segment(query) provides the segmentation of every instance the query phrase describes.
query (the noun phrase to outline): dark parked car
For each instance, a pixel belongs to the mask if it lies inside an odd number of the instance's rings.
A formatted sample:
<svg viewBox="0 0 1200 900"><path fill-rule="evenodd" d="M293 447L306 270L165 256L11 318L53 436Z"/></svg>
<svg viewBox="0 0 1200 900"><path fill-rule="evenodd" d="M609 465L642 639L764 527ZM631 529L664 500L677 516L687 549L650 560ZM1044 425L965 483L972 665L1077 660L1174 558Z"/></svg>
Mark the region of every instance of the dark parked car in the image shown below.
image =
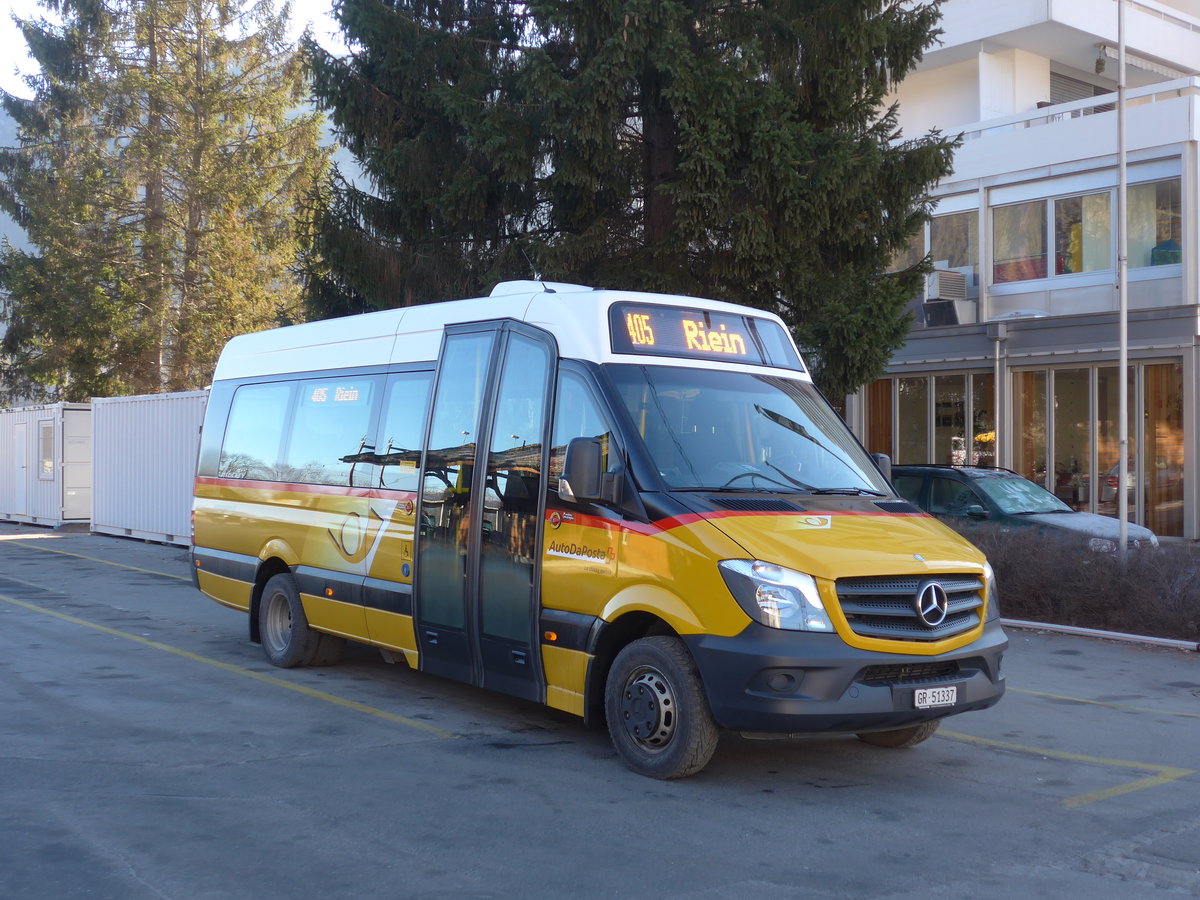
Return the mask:
<svg viewBox="0 0 1200 900"><path fill-rule="evenodd" d="M1119 522L1115 518L1076 511L1044 488L1007 469L987 467L928 465L895 465L891 470L893 484L900 495L932 515L961 524L972 520L1001 529L1035 527L1049 535L1086 542L1091 549L1103 552L1115 551L1119 541ZM1130 547L1157 547L1158 539L1149 529L1130 523L1127 528Z"/></svg>

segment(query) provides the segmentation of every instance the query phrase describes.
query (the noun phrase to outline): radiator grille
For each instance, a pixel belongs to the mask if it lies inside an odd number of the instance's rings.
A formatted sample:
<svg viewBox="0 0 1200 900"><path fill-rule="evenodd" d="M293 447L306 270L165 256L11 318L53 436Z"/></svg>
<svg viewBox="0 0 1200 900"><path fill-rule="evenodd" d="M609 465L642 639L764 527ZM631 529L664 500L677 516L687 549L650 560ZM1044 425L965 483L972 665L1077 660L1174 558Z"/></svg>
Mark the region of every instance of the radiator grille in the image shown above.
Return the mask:
<svg viewBox="0 0 1200 900"><path fill-rule="evenodd" d="M837 595L844 615L855 634L866 637L923 642L937 641L970 631L979 624L983 604L982 581L976 576L957 574L906 576L858 576L839 579L836 583ZM948 605L944 620L934 627L927 625L918 614L915 603L918 593L931 582L939 583L946 592Z"/></svg>

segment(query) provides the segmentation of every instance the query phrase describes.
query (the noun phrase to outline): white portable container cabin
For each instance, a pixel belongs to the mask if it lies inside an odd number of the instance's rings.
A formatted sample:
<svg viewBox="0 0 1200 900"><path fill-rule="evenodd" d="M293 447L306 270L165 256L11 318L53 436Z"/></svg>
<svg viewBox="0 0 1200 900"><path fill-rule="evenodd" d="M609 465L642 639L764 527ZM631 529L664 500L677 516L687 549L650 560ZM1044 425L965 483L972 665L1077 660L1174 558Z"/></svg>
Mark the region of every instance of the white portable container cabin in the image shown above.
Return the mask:
<svg viewBox="0 0 1200 900"><path fill-rule="evenodd" d="M93 451L95 478L90 531L186 546L190 543L192 490L200 433L208 393L204 391L109 398L93 398Z"/></svg>
<svg viewBox="0 0 1200 900"><path fill-rule="evenodd" d="M90 403L58 403L0 410L0 519L40 525L55 526L71 523L86 523L90 517L92 493L92 413Z"/></svg>

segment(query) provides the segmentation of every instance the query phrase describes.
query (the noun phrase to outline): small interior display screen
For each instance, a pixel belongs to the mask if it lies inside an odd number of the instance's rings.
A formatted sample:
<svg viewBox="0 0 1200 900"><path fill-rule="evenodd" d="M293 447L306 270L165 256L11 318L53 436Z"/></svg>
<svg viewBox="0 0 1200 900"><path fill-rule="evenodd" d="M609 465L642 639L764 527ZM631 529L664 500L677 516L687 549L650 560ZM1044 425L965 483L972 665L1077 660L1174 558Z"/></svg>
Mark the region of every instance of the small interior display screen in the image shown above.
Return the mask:
<svg viewBox="0 0 1200 900"><path fill-rule="evenodd" d="M803 366L784 330L776 322L751 316L652 304L617 303L610 308L610 324L613 352L727 361L792 369L804 371Z"/></svg>

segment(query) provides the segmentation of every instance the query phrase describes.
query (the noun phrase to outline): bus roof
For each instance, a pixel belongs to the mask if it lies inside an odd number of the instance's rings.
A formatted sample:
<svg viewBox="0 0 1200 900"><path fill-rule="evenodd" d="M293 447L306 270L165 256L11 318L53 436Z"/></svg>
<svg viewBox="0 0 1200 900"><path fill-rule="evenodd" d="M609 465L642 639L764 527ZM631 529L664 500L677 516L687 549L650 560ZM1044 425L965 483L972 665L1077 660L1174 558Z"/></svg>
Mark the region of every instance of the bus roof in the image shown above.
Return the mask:
<svg viewBox="0 0 1200 900"><path fill-rule="evenodd" d="M765 367L725 360L654 357L652 353L615 353L610 341L609 310L614 303L637 303L747 316L780 324L787 336L788 330L778 315L744 306L684 296L597 289L580 285L537 281L517 281L498 284L488 297L425 304L308 323L233 337L224 348L214 374L214 381L293 373L435 360L440 347L442 331L446 325L509 318L543 328L555 337L561 357L603 362L663 362L682 367L711 368L715 362L733 369L762 373ZM807 371L768 368L775 372L810 381Z"/></svg>

